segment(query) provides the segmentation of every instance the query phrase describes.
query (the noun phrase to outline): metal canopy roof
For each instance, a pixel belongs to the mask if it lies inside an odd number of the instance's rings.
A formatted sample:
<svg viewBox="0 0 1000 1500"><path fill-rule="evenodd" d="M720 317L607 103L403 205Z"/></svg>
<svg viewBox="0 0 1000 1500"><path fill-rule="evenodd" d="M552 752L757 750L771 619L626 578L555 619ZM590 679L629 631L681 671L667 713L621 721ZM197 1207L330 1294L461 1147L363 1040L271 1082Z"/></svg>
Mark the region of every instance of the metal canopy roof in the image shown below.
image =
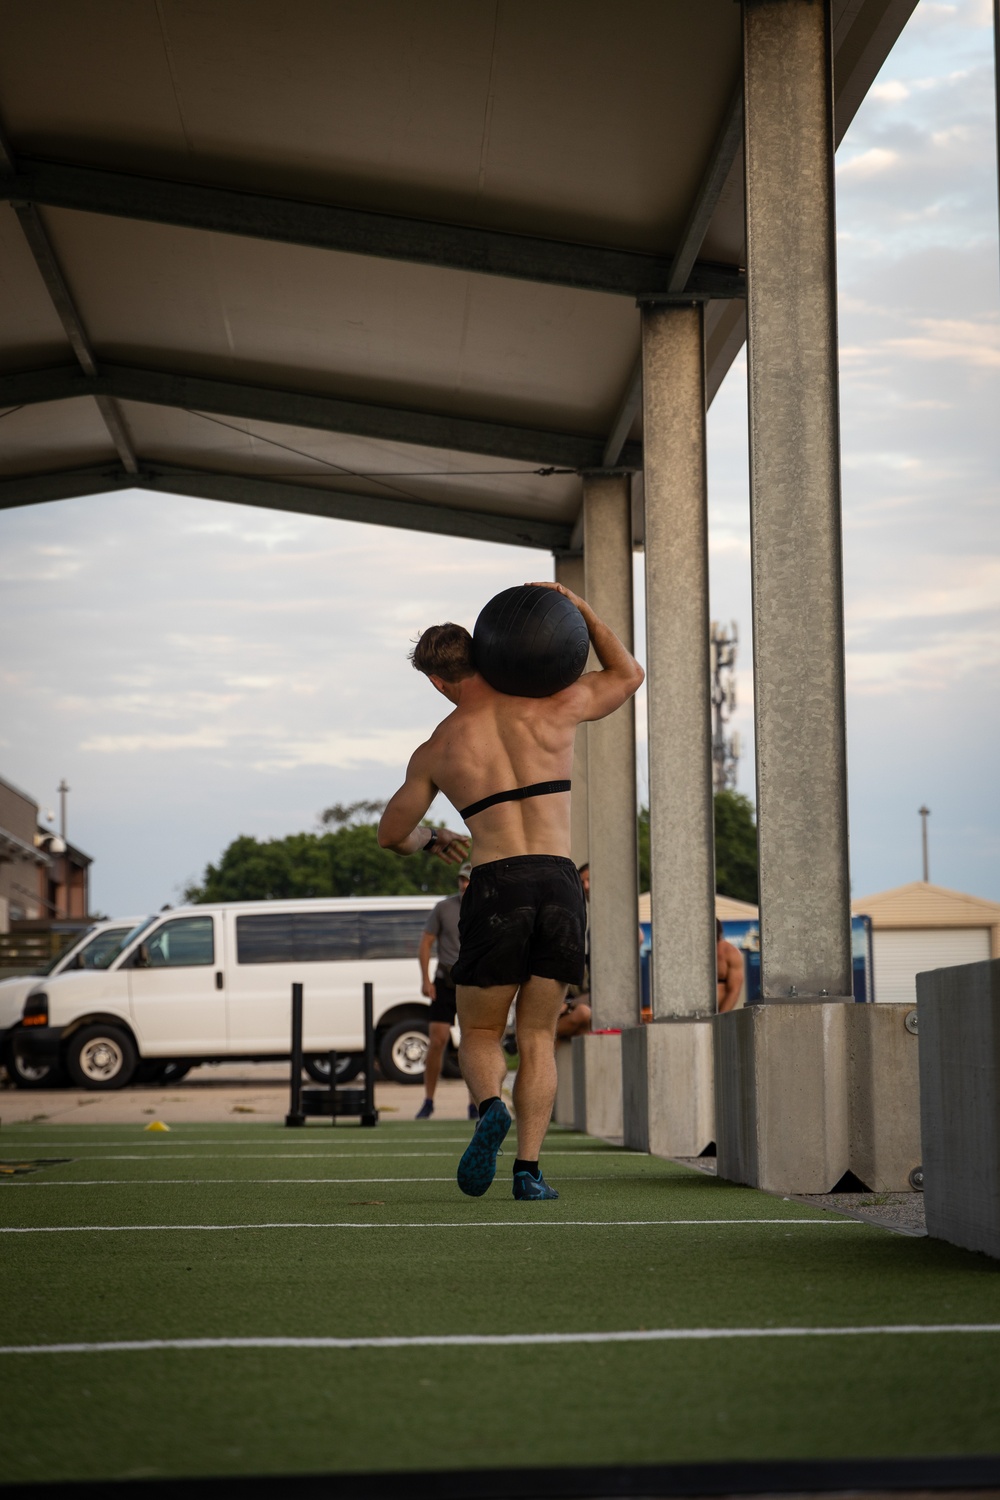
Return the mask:
<svg viewBox="0 0 1000 1500"><path fill-rule="evenodd" d="M16 505L134 486L567 551L581 505L576 469L641 466L637 297L706 299L709 396L715 393L745 336L740 6L728 0L171 0L1 0L0 105L8 146L0 212L0 404L0 506ZM916 0L834 0L837 136L841 138Z"/></svg>

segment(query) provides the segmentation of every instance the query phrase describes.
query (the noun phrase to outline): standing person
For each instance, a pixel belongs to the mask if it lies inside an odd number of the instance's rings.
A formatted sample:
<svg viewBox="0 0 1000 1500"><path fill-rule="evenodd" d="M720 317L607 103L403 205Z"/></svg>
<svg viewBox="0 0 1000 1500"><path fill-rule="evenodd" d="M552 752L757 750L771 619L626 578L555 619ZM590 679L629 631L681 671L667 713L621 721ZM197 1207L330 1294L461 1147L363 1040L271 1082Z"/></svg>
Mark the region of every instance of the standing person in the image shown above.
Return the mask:
<svg viewBox="0 0 1000 1500"><path fill-rule="evenodd" d="M716 920L717 943L717 1013L724 1013L736 1007L745 982L744 960L741 951L724 938L721 920Z"/></svg>
<svg viewBox="0 0 1000 1500"><path fill-rule="evenodd" d="M379 844L406 856L426 847L455 862L464 857L468 841L450 830L419 826L439 788L475 829L475 857L460 922L460 957L453 969L461 1033L460 1059L466 1082L479 1107L479 1124L457 1168L458 1187L472 1197L485 1193L495 1176L497 1155L512 1121L499 1095L506 1070L502 1041L509 1008L515 998L519 1065L514 1094L518 1140L512 1191L517 1200L557 1198L542 1176L538 1156L551 1115L556 1089L555 1034L568 983L581 984L584 969L586 910L580 876L570 857L570 776L577 725L613 714L636 692L645 675L632 655L583 599L556 583L545 583L580 609L601 668L548 698L523 698L496 692L475 669L471 635L453 622L424 630L410 659L454 708L410 759L404 784L388 802L379 825Z"/></svg>
<svg viewBox="0 0 1000 1500"><path fill-rule="evenodd" d="M418 1120L431 1118L434 1110L434 1095L456 1016L456 993L451 971L459 955L459 916L462 900L469 883L472 865L466 862L458 869L458 893L439 901L429 914L419 946L419 959L422 981L422 994L431 1001L429 1012L429 1043L424 1076L425 1099L416 1116ZM430 978L430 958L436 941L437 963L434 979ZM478 1109L470 1094L469 1119L478 1119Z"/></svg>

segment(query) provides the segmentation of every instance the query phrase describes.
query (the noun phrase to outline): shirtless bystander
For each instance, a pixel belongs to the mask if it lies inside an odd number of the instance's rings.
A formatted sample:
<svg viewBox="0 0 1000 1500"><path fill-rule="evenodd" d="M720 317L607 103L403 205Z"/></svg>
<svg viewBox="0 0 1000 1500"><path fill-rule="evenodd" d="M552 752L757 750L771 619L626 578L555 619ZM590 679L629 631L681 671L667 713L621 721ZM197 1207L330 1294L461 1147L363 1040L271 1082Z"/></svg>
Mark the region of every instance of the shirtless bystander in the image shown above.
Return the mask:
<svg viewBox="0 0 1000 1500"><path fill-rule="evenodd" d="M717 940L717 1013L724 1013L736 1007L743 989L745 977L744 962L741 951L724 938L722 924L717 918L716 924Z"/></svg>

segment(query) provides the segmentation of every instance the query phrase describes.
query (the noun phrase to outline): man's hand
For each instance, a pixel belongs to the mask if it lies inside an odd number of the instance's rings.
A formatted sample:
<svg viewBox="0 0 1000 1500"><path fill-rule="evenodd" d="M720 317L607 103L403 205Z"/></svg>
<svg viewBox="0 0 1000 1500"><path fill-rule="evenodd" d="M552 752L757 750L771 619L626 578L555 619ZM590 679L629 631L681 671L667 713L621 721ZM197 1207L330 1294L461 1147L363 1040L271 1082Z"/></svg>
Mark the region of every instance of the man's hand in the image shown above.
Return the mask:
<svg viewBox="0 0 1000 1500"><path fill-rule="evenodd" d="M534 587L542 587L560 593L583 612L587 607L584 600L560 583L550 580L531 583L525 586Z"/></svg>
<svg viewBox="0 0 1000 1500"><path fill-rule="evenodd" d="M438 828L436 841L430 852L447 864L461 864L467 859L471 844L471 838L466 834L460 834L444 828Z"/></svg>
<svg viewBox="0 0 1000 1500"><path fill-rule="evenodd" d="M436 1001L436 988L434 983L428 979L425 979L422 984L421 992L423 996L432 1001Z"/></svg>

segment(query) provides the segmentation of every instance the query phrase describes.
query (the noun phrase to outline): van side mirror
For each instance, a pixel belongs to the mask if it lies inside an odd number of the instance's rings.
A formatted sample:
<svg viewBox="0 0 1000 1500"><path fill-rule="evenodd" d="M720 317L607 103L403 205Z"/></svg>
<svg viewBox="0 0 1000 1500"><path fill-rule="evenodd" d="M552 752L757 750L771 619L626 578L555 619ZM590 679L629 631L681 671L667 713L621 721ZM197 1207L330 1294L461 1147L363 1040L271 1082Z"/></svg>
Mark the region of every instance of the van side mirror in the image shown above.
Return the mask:
<svg viewBox="0 0 1000 1500"><path fill-rule="evenodd" d="M133 962L133 967L149 967L150 965L148 946L144 943L139 943Z"/></svg>

